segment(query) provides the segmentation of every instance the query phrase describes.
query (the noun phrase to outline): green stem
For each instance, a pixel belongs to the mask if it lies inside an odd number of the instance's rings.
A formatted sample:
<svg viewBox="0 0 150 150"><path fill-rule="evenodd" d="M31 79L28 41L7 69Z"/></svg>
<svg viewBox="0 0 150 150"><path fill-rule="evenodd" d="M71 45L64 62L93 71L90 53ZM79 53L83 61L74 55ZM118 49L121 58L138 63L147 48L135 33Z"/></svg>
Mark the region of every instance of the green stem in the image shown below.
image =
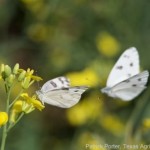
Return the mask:
<svg viewBox="0 0 150 150"><path fill-rule="evenodd" d="M5 149L5 145L7 134L7 130L6 132L7 126L5 124L3 127L2 137L1 146L1 150L4 150Z"/></svg>
<svg viewBox="0 0 150 150"><path fill-rule="evenodd" d="M7 135L7 122L3 127L2 135L1 148L0 150L5 150L5 146ZM10 92L10 88L8 88L6 84L5 84L7 96L6 105L6 113L9 114L9 106Z"/></svg>
<svg viewBox="0 0 150 150"><path fill-rule="evenodd" d="M16 123L11 124L8 128L7 131L8 133L12 127L13 128L20 120L23 116L24 114L24 112L22 112L15 122Z"/></svg>
<svg viewBox="0 0 150 150"><path fill-rule="evenodd" d="M23 91L23 89L22 89L17 96L12 102L9 106L9 108L11 108L13 104L17 101Z"/></svg>

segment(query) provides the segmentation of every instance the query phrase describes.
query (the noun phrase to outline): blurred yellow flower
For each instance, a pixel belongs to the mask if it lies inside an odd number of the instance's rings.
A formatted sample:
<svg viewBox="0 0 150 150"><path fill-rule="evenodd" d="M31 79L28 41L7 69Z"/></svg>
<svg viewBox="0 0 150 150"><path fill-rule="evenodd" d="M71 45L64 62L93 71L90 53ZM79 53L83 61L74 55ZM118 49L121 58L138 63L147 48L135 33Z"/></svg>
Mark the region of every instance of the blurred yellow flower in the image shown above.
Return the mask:
<svg viewBox="0 0 150 150"><path fill-rule="evenodd" d="M102 104L99 100L97 94L98 93L94 93L83 101L82 101L77 105L76 105L73 107L67 110L67 117L69 121L72 125L81 125L87 122L87 121L95 119L99 114L101 110Z"/></svg>
<svg viewBox="0 0 150 150"><path fill-rule="evenodd" d="M43 24L42 24L38 23L40 24L35 24L31 26L30 25L30 29L29 27L27 33L32 40L39 42L44 42L48 40L49 38L50 32L51 32L48 26Z"/></svg>
<svg viewBox="0 0 150 150"><path fill-rule="evenodd" d="M66 75L70 80L71 81L71 85L75 86L78 85L78 86L83 85L91 86L95 86L99 84L99 78L95 71L94 70L90 68L86 68L85 70L78 72L71 72Z"/></svg>
<svg viewBox="0 0 150 150"><path fill-rule="evenodd" d="M121 123L121 121L117 116L113 115L105 114L104 116L104 114L100 117L100 121L99 122L102 127L103 125L103 129L104 128L113 134L117 136L120 136L124 131L125 127L123 123L122 121Z"/></svg>
<svg viewBox="0 0 150 150"><path fill-rule="evenodd" d="M80 137L78 137L77 143L78 149L83 149L83 146L86 148L84 149L91 150L89 149L94 150L106 150L106 148L104 146L105 143L102 138L99 138L101 137L97 134L92 133L88 132L85 132L81 134Z"/></svg>
<svg viewBox="0 0 150 150"><path fill-rule="evenodd" d="M43 9L44 11L45 5L44 4L44 0L21 0L30 11L36 14L38 13L37 17L39 14L40 16L40 13Z"/></svg>
<svg viewBox="0 0 150 150"><path fill-rule="evenodd" d="M150 118L147 118L143 120L143 126L148 129L150 129Z"/></svg>
<svg viewBox="0 0 150 150"><path fill-rule="evenodd" d="M106 32L103 32L99 34L98 35L96 38L96 43L97 47L100 52L101 53L106 56L108 57L112 57L116 55L119 51L120 49L120 45L116 38L111 35L110 34Z"/></svg>
<svg viewBox="0 0 150 150"><path fill-rule="evenodd" d="M5 112L0 112L0 126L5 125L7 123L8 119L8 114Z"/></svg>

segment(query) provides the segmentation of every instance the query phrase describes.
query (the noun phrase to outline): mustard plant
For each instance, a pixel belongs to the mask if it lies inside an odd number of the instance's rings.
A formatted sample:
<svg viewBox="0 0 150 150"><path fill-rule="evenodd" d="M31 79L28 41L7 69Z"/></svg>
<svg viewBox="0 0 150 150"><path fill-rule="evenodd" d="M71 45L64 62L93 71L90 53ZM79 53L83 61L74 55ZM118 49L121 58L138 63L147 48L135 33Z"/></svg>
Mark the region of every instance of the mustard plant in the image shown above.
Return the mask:
<svg viewBox="0 0 150 150"><path fill-rule="evenodd" d="M5 150L6 141L8 134L8 133L20 120L25 114L28 114L37 109L41 111L44 107L44 105L39 101L37 99L35 95L31 96L27 93L32 84L36 81L38 82L38 81L42 80L42 78L34 75L34 70L33 70L29 68L26 70L20 68L18 63L13 67L11 68L10 66L2 64L1 67L0 75L0 79L3 83L5 89L6 99L4 102L5 103L5 107L4 111L1 111L0 114L0 129L2 129L2 137L0 150ZM18 93L14 96L12 96L14 91L19 85L19 91L18 91L14 93Z"/></svg>

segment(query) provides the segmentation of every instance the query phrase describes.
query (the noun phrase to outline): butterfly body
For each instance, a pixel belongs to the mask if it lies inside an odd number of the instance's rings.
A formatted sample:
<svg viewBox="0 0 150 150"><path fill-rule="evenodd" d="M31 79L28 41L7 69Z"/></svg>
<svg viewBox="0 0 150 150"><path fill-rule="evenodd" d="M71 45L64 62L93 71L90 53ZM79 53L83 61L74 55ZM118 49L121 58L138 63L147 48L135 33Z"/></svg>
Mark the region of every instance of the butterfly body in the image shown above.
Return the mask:
<svg viewBox="0 0 150 150"><path fill-rule="evenodd" d="M106 87L102 89L101 88L101 92L106 94L111 97L115 98L116 96L114 92L113 92L111 87Z"/></svg>
<svg viewBox="0 0 150 150"><path fill-rule="evenodd" d="M144 71L140 73L139 64L139 57L137 49L133 47L128 49L121 55L121 56L117 62L114 66L112 70L109 75L107 82L107 86L100 91L103 93L105 93L111 97L115 98L119 98L125 101L128 101L133 99L139 95L146 87L147 86L145 86L148 80L149 74L149 72L148 71Z"/></svg>
<svg viewBox="0 0 150 150"><path fill-rule="evenodd" d="M48 81L42 86L41 90L37 91L36 90L36 95L37 93L39 99L44 103L50 104L56 106L64 108L68 108L71 107L76 104L80 100L81 96L81 94L86 91L88 87L84 86L77 86L71 87L68 79L64 77L59 77Z"/></svg>

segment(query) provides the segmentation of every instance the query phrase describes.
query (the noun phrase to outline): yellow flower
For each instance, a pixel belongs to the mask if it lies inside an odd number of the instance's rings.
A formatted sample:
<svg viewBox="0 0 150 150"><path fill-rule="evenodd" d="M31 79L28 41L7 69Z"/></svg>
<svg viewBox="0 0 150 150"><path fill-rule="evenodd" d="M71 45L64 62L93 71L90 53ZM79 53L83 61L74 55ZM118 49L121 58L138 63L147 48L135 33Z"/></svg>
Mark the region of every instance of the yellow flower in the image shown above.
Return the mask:
<svg viewBox="0 0 150 150"><path fill-rule="evenodd" d="M67 117L69 121L72 125L81 125L87 122L87 121L95 119L99 115L102 105L102 103L98 100L97 95L97 93L94 93L85 100L80 102L79 104L67 110Z"/></svg>
<svg viewBox="0 0 150 150"><path fill-rule="evenodd" d="M44 104L43 106L42 104L38 99L37 101L36 96L29 97L27 93L23 93L22 95L21 93L21 97L29 104L32 104L34 107L41 111L41 110L45 108Z"/></svg>
<svg viewBox="0 0 150 150"><path fill-rule="evenodd" d="M18 100L14 103L13 108L13 112L14 110L16 114L17 113L23 112L27 114L31 112L35 109L33 105L28 103L29 102L27 102L23 100Z"/></svg>
<svg viewBox="0 0 150 150"><path fill-rule="evenodd" d="M110 34L106 32L103 32L96 37L96 42L98 50L104 55L108 57L112 57L116 55L119 51L120 49L120 45L116 38L111 35Z"/></svg>
<svg viewBox="0 0 150 150"><path fill-rule="evenodd" d="M10 123L15 123L18 118L18 116L22 113L23 113L27 114L32 112L35 108L32 104L30 104L23 100L17 100L14 104L12 110L11 109L10 119Z"/></svg>
<svg viewBox="0 0 150 150"><path fill-rule="evenodd" d="M22 112L23 101L22 100L18 100L14 103L13 108L14 110L19 113L20 112Z"/></svg>
<svg viewBox="0 0 150 150"><path fill-rule="evenodd" d="M43 79L41 77L33 75L34 71L33 69L28 68L26 72L24 69L19 69L19 72L20 74L18 78L20 77L20 79L21 77L20 82L22 79L29 78L35 81L40 81Z"/></svg>
<svg viewBox="0 0 150 150"><path fill-rule="evenodd" d="M33 79L32 81L30 76L26 77L25 77L21 84L23 89L28 89L30 85L31 86L34 82L34 81Z"/></svg>
<svg viewBox="0 0 150 150"><path fill-rule="evenodd" d="M29 77L35 81L39 81L43 79L42 78L38 76L33 75L34 71L32 68L32 71L29 67L26 72L26 77Z"/></svg>
<svg viewBox="0 0 150 150"><path fill-rule="evenodd" d="M41 77L32 75L31 78L35 81L39 81L43 80Z"/></svg>
<svg viewBox="0 0 150 150"><path fill-rule="evenodd" d="M71 85L75 85L74 86L78 85L78 86L82 85L95 86L99 84L99 78L95 71L89 67L89 68L84 69L83 71L77 72L72 72L67 74L66 76L70 79L71 83Z"/></svg>
<svg viewBox="0 0 150 150"><path fill-rule="evenodd" d="M44 104L43 106L42 103L40 101L36 100L36 97L35 96L29 97L27 93L23 93L22 95L21 93L21 98L14 103L11 113L10 118L11 118L10 120L11 122L15 122L16 119L19 113L24 112L26 114L27 114L33 111L34 109L35 111L35 108L41 111L41 110L45 108Z"/></svg>
<svg viewBox="0 0 150 150"><path fill-rule="evenodd" d="M31 103L32 103L34 107L41 111L41 110L45 108L44 104L43 106L42 104L39 100L33 99L31 99Z"/></svg>
<svg viewBox="0 0 150 150"><path fill-rule="evenodd" d="M0 126L5 125L7 123L8 119L8 114L5 112L0 112Z"/></svg>
<svg viewBox="0 0 150 150"><path fill-rule="evenodd" d="M33 69L28 68L27 71L26 76L30 76L33 75L34 71Z"/></svg>
<svg viewBox="0 0 150 150"><path fill-rule="evenodd" d="M113 134L117 136L121 135L123 132L125 127L123 123L122 121L121 123L121 121L117 116L113 115L105 114L107 115L102 115L99 122L102 127L103 125L103 129L104 128Z"/></svg>

